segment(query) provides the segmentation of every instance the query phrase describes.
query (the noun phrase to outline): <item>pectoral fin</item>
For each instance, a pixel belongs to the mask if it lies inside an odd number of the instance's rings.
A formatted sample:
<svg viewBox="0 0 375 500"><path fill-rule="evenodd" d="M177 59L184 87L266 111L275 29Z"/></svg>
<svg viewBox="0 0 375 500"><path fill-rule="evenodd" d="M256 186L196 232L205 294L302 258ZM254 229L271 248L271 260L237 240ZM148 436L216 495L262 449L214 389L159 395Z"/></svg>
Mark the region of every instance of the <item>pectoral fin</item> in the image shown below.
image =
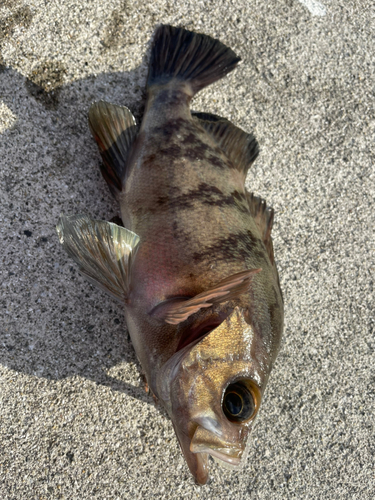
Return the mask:
<svg viewBox="0 0 375 500"><path fill-rule="evenodd" d="M206 291L201 293L190 299L173 299L166 301L159 305L152 311L151 315L157 318L162 319L167 323L172 324L178 324L184 321L190 316L203 308L210 307L215 304L232 300L248 290L250 282L254 275L261 271L261 269L254 269L241 272L231 276L223 280L216 285Z"/></svg>
<svg viewBox="0 0 375 500"><path fill-rule="evenodd" d="M122 301L126 300L129 292L131 264L138 247L139 237L134 233L124 228L109 222L91 219L85 215L67 216L62 215L56 228L61 243L69 255L80 267L80 272L91 282Z"/></svg>

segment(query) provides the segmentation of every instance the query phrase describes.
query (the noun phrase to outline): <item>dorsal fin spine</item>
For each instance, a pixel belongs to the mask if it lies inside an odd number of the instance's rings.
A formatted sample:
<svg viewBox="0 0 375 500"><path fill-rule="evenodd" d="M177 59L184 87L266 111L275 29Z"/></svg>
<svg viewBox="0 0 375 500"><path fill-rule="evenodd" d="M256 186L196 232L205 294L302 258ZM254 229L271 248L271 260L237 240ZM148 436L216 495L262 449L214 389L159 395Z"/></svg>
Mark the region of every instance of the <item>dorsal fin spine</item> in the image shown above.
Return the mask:
<svg viewBox="0 0 375 500"><path fill-rule="evenodd" d="M261 235L262 240L267 250L267 252L272 263L274 263L273 243L272 242L271 233L273 225L274 217L274 212L273 208L267 207L266 201L263 199L254 195L254 193L250 193L246 190L246 195L251 215L254 219L259 231Z"/></svg>
<svg viewBox="0 0 375 500"><path fill-rule="evenodd" d="M192 115L199 120L200 125L210 134L232 163L236 169L240 171L243 175L243 180L245 180L248 170L259 154L259 148L258 143L253 134L245 132L231 123L230 121L217 115L206 113L201 113L193 112Z"/></svg>

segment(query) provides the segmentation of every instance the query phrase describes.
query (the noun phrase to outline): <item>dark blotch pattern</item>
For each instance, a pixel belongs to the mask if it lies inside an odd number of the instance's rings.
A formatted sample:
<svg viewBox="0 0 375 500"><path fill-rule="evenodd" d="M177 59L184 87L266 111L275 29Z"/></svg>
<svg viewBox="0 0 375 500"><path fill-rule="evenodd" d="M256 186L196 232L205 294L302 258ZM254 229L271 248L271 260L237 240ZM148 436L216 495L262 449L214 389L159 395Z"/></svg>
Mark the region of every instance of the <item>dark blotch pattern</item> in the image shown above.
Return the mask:
<svg viewBox="0 0 375 500"><path fill-rule="evenodd" d="M155 154L151 154L143 159L143 163L142 163L144 167L151 167L156 164L157 164L157 155Z"/></svg>
<svg viewBox="0 0 375 500"><path fill-rule="evenodd" d="M182 152L181 147L177 144L172 144L167 147L163 148L160 149L160 156L162 157L164 156L174 158L178 158L182 156Z"/></svg>
<svg viewBox="0 0 375 500"><path fill-rule="evenodd" d="M173 107L188 106L190 101L191 97L182 90L166 88L166 89L162 90L158 92L155 98L155 103L159 106Z"/></svg>
<svg viewBox="0 0 375 500"><path fill-rule="evenodd" d="M224 161L220 156L216 156L212 154L207 157L207 161L212 165L220 169L224 169L230 167L228 168L233 168L233 167L230 161Z"/></svg>
<svg viewBox="0 0 375 500"><path fill-rule="evenodd" d="M198 142L194 147L190 147L188 148L183 150L183 157L191 161L195 161L201 159L206 159L206 152L209 148L210 147L206 144L202 142Z"/></svg>
<svg viewBox="0 0 375 500"><path fill-rule="evenodd" d="M181 140L181 144L186 145L195 145L198 139L197 140L197 135L191 132L190 132Z"/></svg>
<svg viewBox="0 0 375 500"><path fill-rule="evenodd" d="M179 117L179 118L168 120L161 128L157 127L153 128L150 132L150 136L160 137L161 136L165 139L171 139L176 137L174 136L182 130L186 133L192 133L192 134L196 133L196 126L188 120L184 118Z"/></svg>
<svg viewBox="0 0 375 500"><path fill-rule="evenodd" d="M252 234L250 230L245 231L240 231L236 233L231 233L224 237L220 237L213 243L207 246L200 251L193 254L193 258L195 262L199 262L212 259L230 261L245 260L255 255L261 259L266 259L262 246L261 241Z"/></svg>
<svg viewBox="0 0 375 500"><path fill-rule="evenodd" d="M216 146L208 144L200 139L200 135L202 132L201 128L195 123L187 119L181 118L172 119L163 124L161 128L153 128L150 132L150 136L154 138L153 141L157 141L164 146L160 151L160 159L164 156L178 160L183 158L193 163L202 160L211 167L222 170L235 168L232 162L224 155L222 150ZM157 161L156 165L160 164Z"/></svg>
<svg viewBox="0 0 375 500"><path fill-rule="evenodd" d="M226 195L219 189L215 186L204 183L200 183L197 189L192 189L185 193L172 193L168 196L159 196L157 200L157 205L163 209L192 209L196 203L200 203L204 205L222 207L231 207L243 213L250 213L247 204L240 203L232 194Z"/></svg>

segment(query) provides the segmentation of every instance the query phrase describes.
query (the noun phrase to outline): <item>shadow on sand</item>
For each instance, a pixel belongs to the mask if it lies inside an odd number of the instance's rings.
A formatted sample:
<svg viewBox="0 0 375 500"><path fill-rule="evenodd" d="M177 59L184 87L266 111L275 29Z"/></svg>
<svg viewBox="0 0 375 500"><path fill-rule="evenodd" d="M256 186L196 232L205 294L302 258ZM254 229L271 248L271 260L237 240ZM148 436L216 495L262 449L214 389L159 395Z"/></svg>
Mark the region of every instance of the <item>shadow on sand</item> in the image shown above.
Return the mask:
<svg viewBox="0 0 375 500"><path fill-rule="evenodd" d="M23 230L19 221L29 220L29 225L38 225L41 197L48 192L57 212L74 213L66 197L61 197L61 179L66 179L70 192L80 188L79 180L72 179L79 167L78 175L90 177L87 182L103 195L101 200L91 199L87 189L83 197L89 204L86 211L91 214L97 205L115 207L115 203L99 175L88 168L85 162L99 165L100 159L87 127L87 112L91 103L100 99L127 105L140 123L145 101L144 87L147 68L147 55L140 65L131 72L104 73L64 84L65 69L59 62L45 61L27 78L14 69L0 65L0 84L1 100L16 118L15 123L0 136L0 148L17 148L14 167L6 169L0 183L4 214L15 221L14 227L20 244L15 243L13 256L4 270L6 287L2 295L4 308L16 312L4 316L0 329L0 364L22 373L55 380L78 375L153 405L152 395L146 394L141 375L139 375L139 387L127 382L120 365L125 362L127 372L136 373L140 368L126 330L121 305L89 285L79 276L75 265L62 252L55 231L56 219L50 215L44 230ZM48 184L32 188L22 172L23 150L16 144L22 144L33 156L27 155L35 179L51 176ZM28 256L19 255L26 245L29 250ZM7 246L14 244L10 235ZM111 219L113 212L103 217ZM35 264L36 272L29 271ZM50 167L51 173L43 172Z"/></svg>

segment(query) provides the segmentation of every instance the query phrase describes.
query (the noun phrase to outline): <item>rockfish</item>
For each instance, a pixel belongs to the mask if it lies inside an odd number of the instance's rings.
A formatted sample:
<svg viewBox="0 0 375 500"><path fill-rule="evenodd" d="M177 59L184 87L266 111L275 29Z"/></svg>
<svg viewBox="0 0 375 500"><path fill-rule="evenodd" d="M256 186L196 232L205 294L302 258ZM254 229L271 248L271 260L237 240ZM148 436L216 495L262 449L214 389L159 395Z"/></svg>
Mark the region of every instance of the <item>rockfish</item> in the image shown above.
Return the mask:
<svg viewBox="0 0 375 500"><path fill-rule="evenodd" d="M238 468L246 455L248 436L259 408L268 378L279 348L283 326L283 301L274 256L271 235L274 213L262 199L251 194L244 188L247 171L258 155L258 145L254 136L243 131L224 118L208 113L192 113L189 108L190 101L199 90L223 77L235 68L240 60L231 49L212 37L165 25L157 28L152 46L147 83L147 102L139 131L130 109L101 101L94 103L89 110L89 124L102 156L102 174L120 205L123 227L109 222L94 220L85 215L61 216L57 229L61 243L86 277L122 301L128 330L151 391L164 406L170 417L187 463L197 482L204 485L208 480L209 454L221 463Z"/></svg>

